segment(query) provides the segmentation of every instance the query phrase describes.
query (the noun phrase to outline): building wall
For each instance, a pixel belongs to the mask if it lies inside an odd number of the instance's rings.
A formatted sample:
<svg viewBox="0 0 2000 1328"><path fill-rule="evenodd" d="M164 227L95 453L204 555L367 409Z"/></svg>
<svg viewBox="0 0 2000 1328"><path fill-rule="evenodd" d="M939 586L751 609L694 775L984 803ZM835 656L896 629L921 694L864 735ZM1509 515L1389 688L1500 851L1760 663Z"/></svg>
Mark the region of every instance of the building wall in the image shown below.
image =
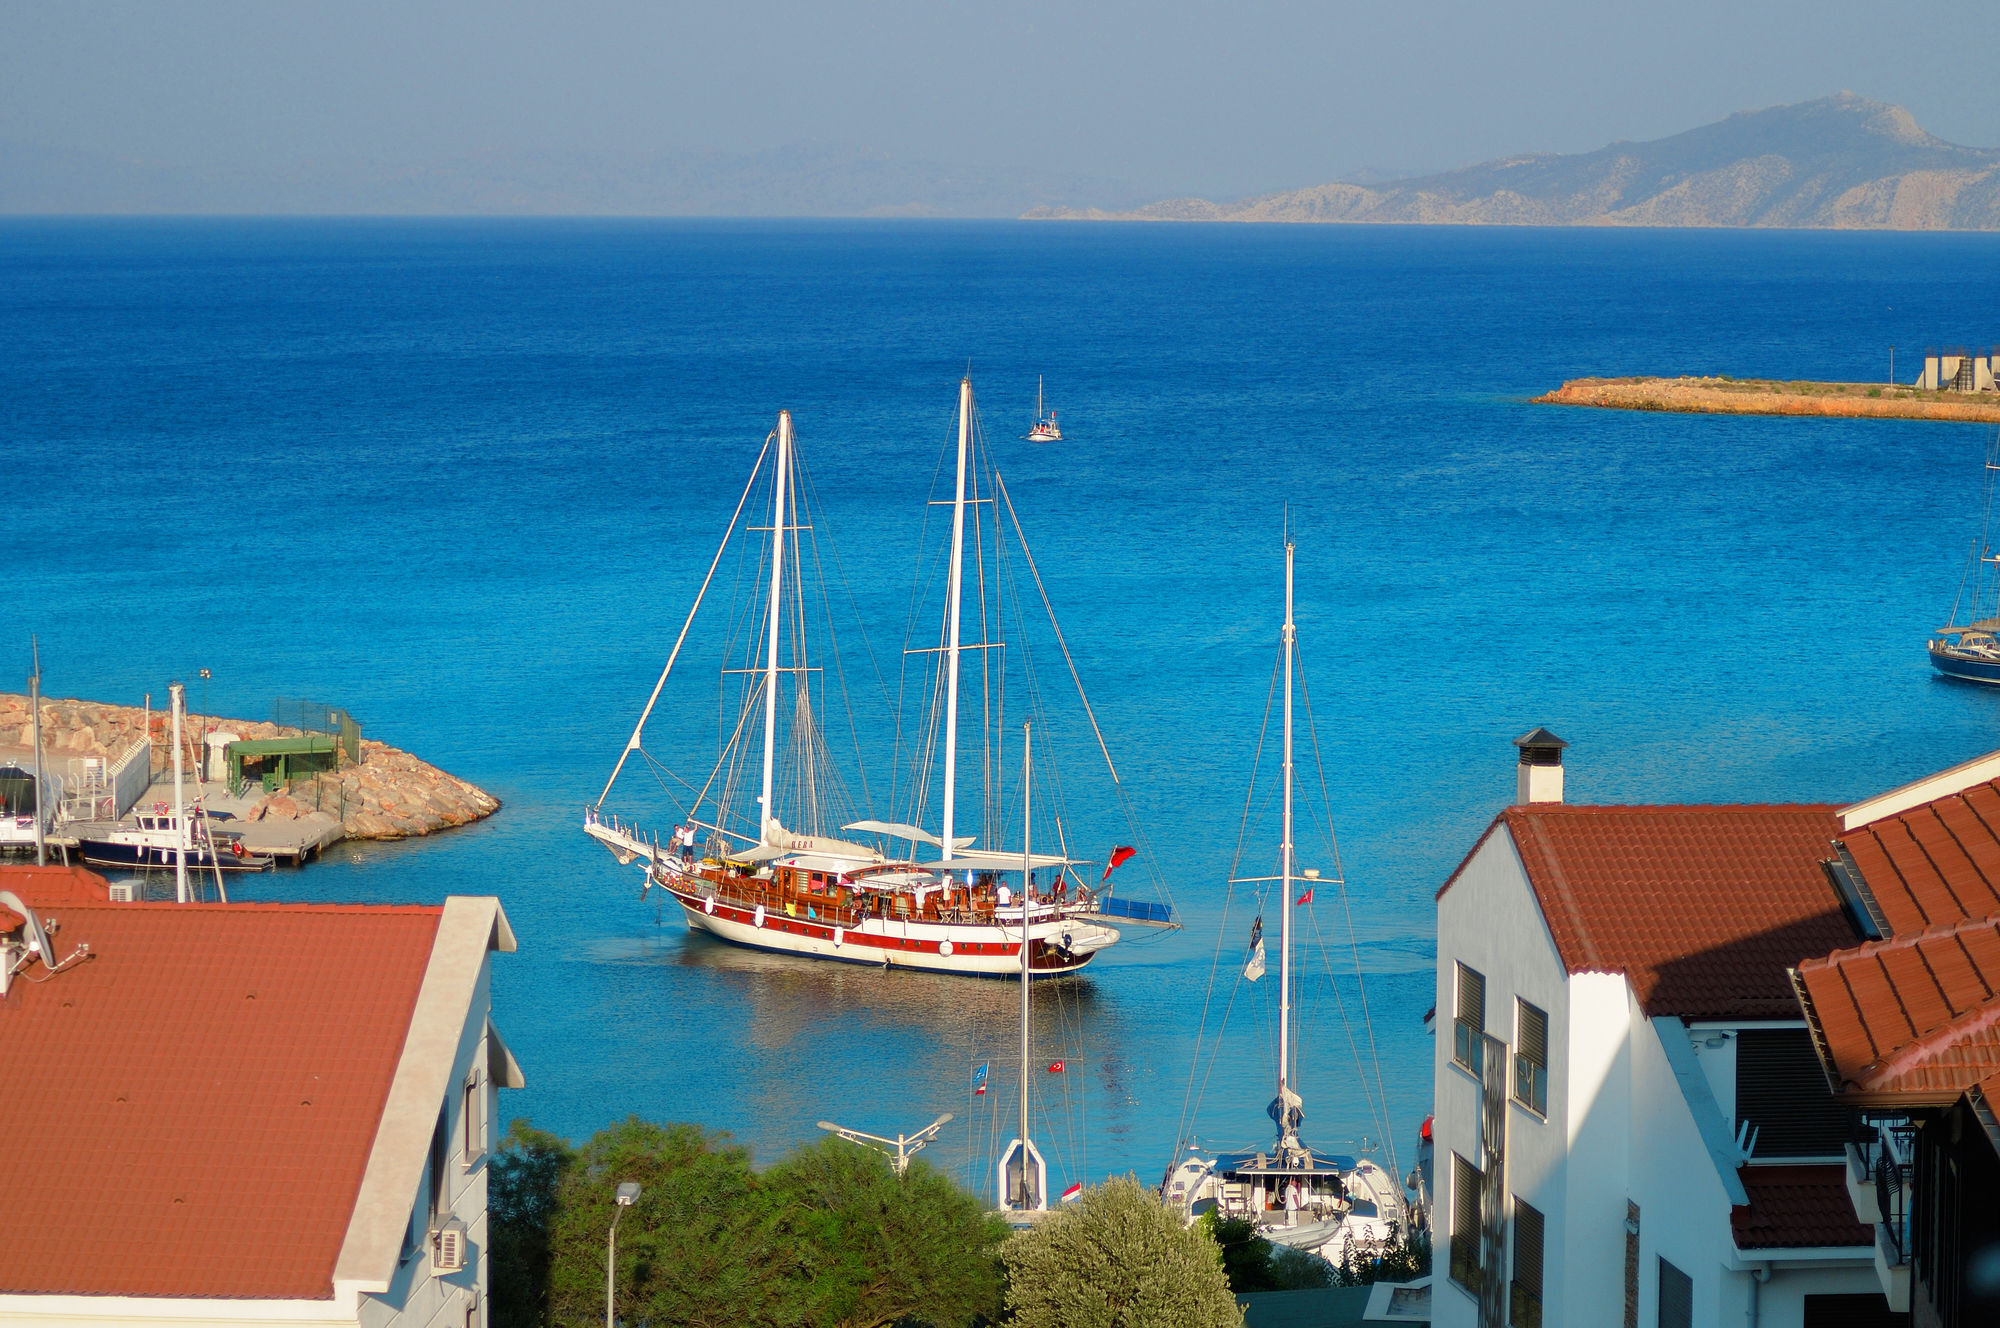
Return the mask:
<svg viewBox="0 0 2000 1328"><path fill-rule="evenodd" d="M488 1318L488 1165L496 1141L497 1098L488 1068L491 956L488 951L461 1035L443 1106L446 1115L447 1149L444 1172L450 1212L468 1227L469 1255L466 1270L453 1275L432 1276L428 1242L423 1243L399 1265L388 1293L361 1298L360 1328L483 1328ZM477 1145L473 1156L467 1154L461 1089L470 1073L479 1076ZM428 1178L419 1180L412 1221L429 1218Z"/></svg>
<svg viewBox="0 0 2000 1328"><path fill-rule="evenodd" d="M1434 1138L1437 1205L1433 1321L1442 1328L1469 1328L1476 1323L1476 1302L1448 1278L1452 1151L1480 1165L1480 1086L1476 1079L1453 1061L1457 961L1479 971L1486 980L1486 1030L1512 1050L1516 1040L1515 999L1525 999L1548 1013L1550 1074L1547 1121L1510 1099L1505 1187L1545 1213L1549 1272L1563 1236L1566 1113L1570 1080L1563 1061L1568 1032L1567 974L1541 916L1510 837L1500 830L1489 837L1439 902L1437 1018L1434 1054ZM1562 1322L1550 1314L1567 1290L1553 1274L1545 1279L1545 1324Z"/></svg>

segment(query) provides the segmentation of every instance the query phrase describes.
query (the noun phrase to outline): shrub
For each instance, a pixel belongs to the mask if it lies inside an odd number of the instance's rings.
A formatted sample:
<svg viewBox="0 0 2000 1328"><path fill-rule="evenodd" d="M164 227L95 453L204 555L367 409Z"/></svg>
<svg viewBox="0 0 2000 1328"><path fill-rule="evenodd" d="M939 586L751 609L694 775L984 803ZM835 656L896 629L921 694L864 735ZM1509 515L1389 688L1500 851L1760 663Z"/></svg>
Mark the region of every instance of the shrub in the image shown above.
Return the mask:
<svg viewBox="0 0 2000 1328"><path fill-rule="evenodd" d="M1054 1213L1010 1239L1001 1251L1008 1275L1006 1302L1012 1328L1238 1328L1243 1322L1222 1267L1220 1250L1203 1225L1188 1226L1135 1179L1126 1176L1088 1190L1074 1208Z"/></svg>

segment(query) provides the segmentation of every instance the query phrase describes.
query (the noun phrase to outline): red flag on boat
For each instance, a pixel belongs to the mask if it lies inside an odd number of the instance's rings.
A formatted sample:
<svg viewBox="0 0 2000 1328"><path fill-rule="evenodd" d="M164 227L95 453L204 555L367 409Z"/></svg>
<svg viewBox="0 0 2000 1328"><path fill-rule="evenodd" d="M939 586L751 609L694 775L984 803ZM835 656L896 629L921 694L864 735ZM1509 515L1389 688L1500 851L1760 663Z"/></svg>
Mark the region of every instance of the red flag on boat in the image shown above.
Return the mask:
<svg viewBox="0 0 2000 1328"><path fill-rule="evenodd" d="M1064 1190L1061 1195L1061 1201L1067 1202L1079 1199L1082 1193L1083 1188L1080 1182L1071 1185Z"/></svg>
<svg viewBox="0 0 2000 1328"><path fill-rule="evenodd" d="M1313 897L1314 889L1309 887L1306 892L1296 900L1297 906L1303 906L1309 903Z"/></svg>
<svg viewBox="0 0 2000 1328"><path fill-rule="evenodd" d="M1129 846L1116 846L1111 853L1107 866L1100 880L1101 884L1108 879L1112 871L1136 855L1136 848Z"/></svg>
<svg viewBox="0 0 2000 1328"><path fill-rule="evenodd" d="M1062 1060L1057 1060L1048 1065L1048 1072L1053 1073L1059 1073L1063 1071L1066 1063Z"/></svg>

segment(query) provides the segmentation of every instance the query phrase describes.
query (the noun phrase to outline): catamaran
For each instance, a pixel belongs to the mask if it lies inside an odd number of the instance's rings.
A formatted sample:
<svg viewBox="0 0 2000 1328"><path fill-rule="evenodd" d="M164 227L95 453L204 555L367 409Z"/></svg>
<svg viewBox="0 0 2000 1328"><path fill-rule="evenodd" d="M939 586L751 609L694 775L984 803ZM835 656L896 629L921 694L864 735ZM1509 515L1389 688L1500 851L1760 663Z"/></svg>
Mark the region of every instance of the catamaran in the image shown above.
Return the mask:
<svg viewBox="0 0 2000 1328"><path fill-rule="evenodd" d="M1383 1243L1407 1231L1410 1213L1396 1176L1373 1161L1318 1151L1301 1141L1304 1101L1298 1090L1293 911L1325 882L1317 868L1296 868L1294 837L1293 693L1296 633L1293 618L1293 544L1285 545L1285 616L1282 630L1283 690L1282 825L1276 877L1240 878L1231 884L1276 885L1280 893L1277 1094L1265 1111L1277 1128L1271 1148L1220 1153L1191 1146L1171 1164L1162 1185L1163 1198L1193 1222L1212 1210L1221 1216L1249 1219L1264 1239L1337 1259L1351 1241ZM1243 978L1255 982L1265 973L1261 912L1255 924ZM1306 895L1295 903L1293 890L1304 884Z"/></svg>
<svg viewBox="0 0 2000 1328"><path fill-rule="evenodd" d="M905 652L928 663L935 700L921 726L926 751L911 779L909 820L845 819L833 813L847 801L828 748L811 681L825 671L809 651L803 576L822 560L801 555L800 535L815 521L805 510L793 420L781 412L657 683L601 795L584 813L583 829L624 864L639 864L648 890L658 887L679 904L689 927L735 944L820 959L972 975L1007 976L1026 969L1035 978L1077 972L1120 937L1117 926L1173 926L1170 905L1112 896L1110 869L1133 855L1129 847L1116 848L1095 880L1078 870L1088 863L1069 855L1063 821L1056 820L1058 852L1038 853L973 848L977 836L960 833L960 693L964 660L975 652L998 652L996 619L984 597L997 570L983 554L976 561L978 599L968 614L968 524L997 531L1001 511L1014 516L996 469L983 482L973 456L976 429L970 378L960 382L946 597L938 645ZM734 715L725 715L722 752L706 782L683 804L681 823L665 842L604 809L616 779L642 744L644 730L767 462L769 551L758 570L762 609L735 615L757 657L724 672L743 681ZM755 795L748 798L751 735L761 728ZM980 752L980 768L996 784L999 754L996 746ZM928 793L942 786L935 830L919 823L928 820ZM985 796L989 831L1004 829L995 816L997 787ZM989 696L987 733L998 733L1000 701ZM981 653L976 667L983 675L999 668ZM1091 731L1109 757L1092 715ZM982 639L967 641L969 623Z"/></svg>
<svg viewBox="0 0 2000 1328"><path fill-rule="evenodd" d="M1037 407L1034 424L1026 438L1030 441L1043 442L1062 441L1062 436L1056 414L1053 410L1044 413L1042 378L1038 374Z"/></svg>
<svg viewBox="0 0 2000 1328"><path fill-rule="evenodd" d="M2000 475L2000 430L1986 449L1980 531L1971 547L1949 620L1951 624L1933 631L1927 649L1933 668L1946 677L2000 686L2000 557L1989 544L1996 475ZM1967 610L1961 621L1960 608Z"/></svg>

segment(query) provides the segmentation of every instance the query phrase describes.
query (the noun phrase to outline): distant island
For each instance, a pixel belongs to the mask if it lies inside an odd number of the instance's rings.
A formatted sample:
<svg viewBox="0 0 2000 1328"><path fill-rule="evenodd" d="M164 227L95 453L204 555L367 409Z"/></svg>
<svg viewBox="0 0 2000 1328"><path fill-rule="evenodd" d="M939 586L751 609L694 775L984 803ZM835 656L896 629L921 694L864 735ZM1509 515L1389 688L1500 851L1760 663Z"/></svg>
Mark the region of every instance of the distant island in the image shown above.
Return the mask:
<svg viewBox="0 0 2000 1328"><path fill-rule="evenodd" d="M1167 200L1129 211L1038 207L1023 219L1241 222L1961 230L2000 230L2000 150L1954 146L1926 132L1901 108L1845 92L1815 101L1734 114L1716 123L1648 143L1620 142L1587 154L1518 156L1437 174L1370 185L1338 182L1222 204L1196 199Z"/></svg>

